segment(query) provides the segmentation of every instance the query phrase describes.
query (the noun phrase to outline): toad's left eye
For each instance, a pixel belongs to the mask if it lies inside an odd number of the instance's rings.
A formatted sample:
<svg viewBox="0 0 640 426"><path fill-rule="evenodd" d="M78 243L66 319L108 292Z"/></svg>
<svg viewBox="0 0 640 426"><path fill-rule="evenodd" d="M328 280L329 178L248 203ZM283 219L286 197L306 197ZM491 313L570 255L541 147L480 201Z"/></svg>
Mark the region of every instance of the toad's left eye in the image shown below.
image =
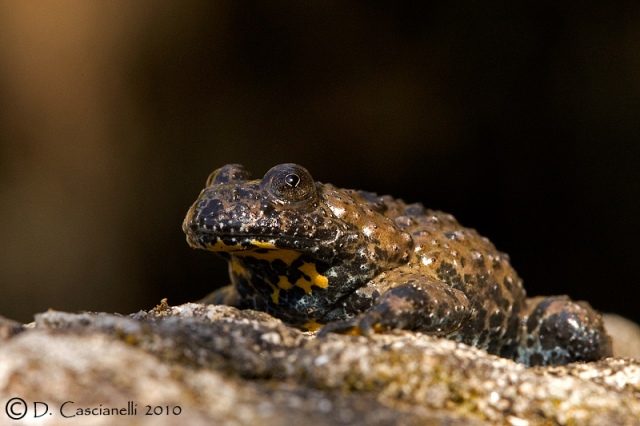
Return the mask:
<svg viewBox="0 0 640 426"><path fill-rule="evenodd" d="M294 174L287 174L289 175L285 176L284 182L288 185L293 188L297 187L300 182L300 178L298 175Z"/></svg>
<svg viewBox="0 0 640 426"><path fill-rule="evenodd" d="M307 170L296 164L289 163L279 165L274 167L266 173L262 181L262 185L280 202L287 203L306 201L312 199L316 196L316 186L311 176Z"/></svg>

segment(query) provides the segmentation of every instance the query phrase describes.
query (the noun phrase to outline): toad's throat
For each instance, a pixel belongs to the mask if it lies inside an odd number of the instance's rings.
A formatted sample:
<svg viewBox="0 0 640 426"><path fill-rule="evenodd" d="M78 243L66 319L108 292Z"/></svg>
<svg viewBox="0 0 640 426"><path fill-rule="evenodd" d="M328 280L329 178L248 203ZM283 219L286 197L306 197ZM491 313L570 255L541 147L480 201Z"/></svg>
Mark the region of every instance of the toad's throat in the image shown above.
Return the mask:
<svg viewBox="0 0 640 426"><path fill-rule="evenodd" d="M233 251L230 261L230 273L236 280L243 281L256 290L257 285L266 284L270 289L270 299L275 304L279 304L282 290L286 292L295 287L303 290L305 294L309 295L313 293L313 286L325 290L329 285L329 278L318 271L316 263L305 260L303 253L292 250L271 250L263 248L258 249ZM265 269L255 269L247 265L255 264L265 267ZM282 268L275 268L278 262Z"/></svg>

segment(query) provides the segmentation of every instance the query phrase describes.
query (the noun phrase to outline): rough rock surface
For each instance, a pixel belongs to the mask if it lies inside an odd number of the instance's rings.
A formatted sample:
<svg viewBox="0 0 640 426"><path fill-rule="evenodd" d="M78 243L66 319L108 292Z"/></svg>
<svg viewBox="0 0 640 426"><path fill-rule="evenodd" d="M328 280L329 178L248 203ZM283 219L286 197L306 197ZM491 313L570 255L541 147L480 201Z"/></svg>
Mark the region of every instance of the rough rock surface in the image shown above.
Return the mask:
<svg viewBox="0 0 640 426"><path fill-rule="evenodd" d="M26 326L7 320L0 321L0 423L7 423L10 398L21 398L28 404L25 419L38 424L112 424L116 415L106 415L99 409L123 408L117 419L119 424L328 424L496 424L526 425L543 423L611 425L640 424L640 359L612 358L593 363L554 367L530 368L465 345L410 332L399 332L371 337L331 335L321 339L289 327L266 314L221 306L190 304L172 307L164 303L150 311L124 316L99 313L74 314L51 311L37 315L35 322ZM48 413L35 420L47 403ZM11 406L16 414L24 410L21 405Z"/></svg>

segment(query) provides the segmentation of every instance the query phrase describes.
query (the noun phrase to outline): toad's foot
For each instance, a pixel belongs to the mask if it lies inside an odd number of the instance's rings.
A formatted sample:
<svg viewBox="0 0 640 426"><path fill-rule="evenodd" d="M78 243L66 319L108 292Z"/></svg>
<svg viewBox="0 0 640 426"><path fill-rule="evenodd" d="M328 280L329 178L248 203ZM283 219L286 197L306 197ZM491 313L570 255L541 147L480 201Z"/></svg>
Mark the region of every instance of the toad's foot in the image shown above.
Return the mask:
<svg viewBox="0 0 640 426"><path fill-rule="evenodd" d="M576 302L571 300L566 296L553 296L551 297L538 297L527 300L527 313L523 326L523 338L520 346L517 351L516 360L529 365L561 365L577 361L593 361L612 355L611 340L604 328L601 316L586 302Z"/></svg>

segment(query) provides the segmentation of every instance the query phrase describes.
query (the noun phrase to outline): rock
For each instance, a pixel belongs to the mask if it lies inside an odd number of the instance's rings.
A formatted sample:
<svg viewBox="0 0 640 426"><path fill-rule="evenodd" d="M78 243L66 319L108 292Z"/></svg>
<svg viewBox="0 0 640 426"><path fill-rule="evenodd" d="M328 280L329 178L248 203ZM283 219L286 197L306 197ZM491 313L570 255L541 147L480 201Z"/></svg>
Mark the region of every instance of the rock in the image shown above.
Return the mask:
<svg viewBox="0 0 640 426"><path fill-rule="evenodd" d="M84 424L110 424L115 416L98 411L80 416L78 409L123 408L118 420L140 423L150 411L154 424L283 424L470 424L503 423L521 425L549 422L561 424L637 424L640 414L640 361L612 358L593 363L554 367L530 368L465 345L412 332L398 332L368 336L329 335L321 339L290 327L264 313L221 306L190 304L172 307L164 303L152 310L126 316L97 313L74 314L51 311L37 315L32 328L16 331L16 324L5 325L13 332L3 333L5 324L0 321L0 392L3 403L19 396L27 402L27 418L33 417L34 401L48 404L51 424L71 424L62 415L82 417Z"/></svg>
<svg viewBox="0 0 640 426"><path fill-rule="evenodd" d="M618 315L612 314L605 314L603 317L607 331L612 338L613 344L613 354L617 357L627 357L640 358L640 326L629 320Z"/></svg>

